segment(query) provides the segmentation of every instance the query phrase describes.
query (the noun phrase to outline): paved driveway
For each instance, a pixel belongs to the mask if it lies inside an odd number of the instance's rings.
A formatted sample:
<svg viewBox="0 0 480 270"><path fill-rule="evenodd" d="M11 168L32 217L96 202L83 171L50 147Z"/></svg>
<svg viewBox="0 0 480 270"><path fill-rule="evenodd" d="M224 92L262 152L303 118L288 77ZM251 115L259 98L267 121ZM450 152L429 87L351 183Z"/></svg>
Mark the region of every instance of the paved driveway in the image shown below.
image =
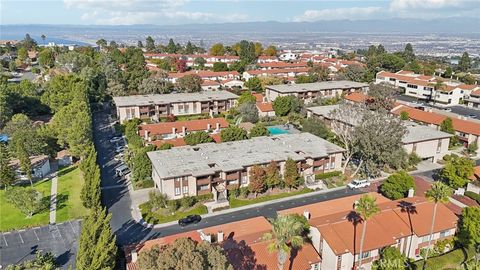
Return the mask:
<svg viewBox="0 0 480 270"><path fill-rule="evenodd" d="M4 233L0 233L0 269L4 268L8 265L17 263L34 258L37 251L52 252L56 257L57 264L63 269L67 269L71 266L75 270L75 258L78 245L77 240L80 234L80 220L75 220L62 223L55 225L51 225L24 230L15 231Z"/></svg>

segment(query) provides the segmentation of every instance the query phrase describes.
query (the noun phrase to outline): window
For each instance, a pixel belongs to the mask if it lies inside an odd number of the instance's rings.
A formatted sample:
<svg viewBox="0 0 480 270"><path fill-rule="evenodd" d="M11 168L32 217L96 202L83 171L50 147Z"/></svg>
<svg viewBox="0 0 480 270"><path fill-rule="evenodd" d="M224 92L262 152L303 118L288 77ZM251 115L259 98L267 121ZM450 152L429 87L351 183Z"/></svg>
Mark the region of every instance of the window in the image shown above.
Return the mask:
<svg viewBox="0 0 480 270"><path fill-rule="evenodd" d="M207 184L208 185L203 185L199 186L199 190L203 190L201 191L205 190L208 190L209 189L209 185Z"/></svg>
<svg viewBox="0 0 480 270"><path fill-rule="evenodd" d="M314 270L319 270L319 265L317 262L314 266Z"/></svg>
<svg viewBox="0 0 480 270"><path fill-rule="evenodd" d="M442 139L439 139L437 143L437 151L435 152L440 153L441 152L442 144Z"/></svg>
<svg viewBox="0 0 480 270"><path fill-rule="evenodd" d="M327 164L324 164L324 169L327 170L329 169L329 163L325 163Z"/></svg>
<svg viewBox="0 0 480 270"><path fill-rule="evenodd" d="M179 113L183 113L184 108L183 104L179 104L181 105L178 105L178 109Z"/></svg>
<svg viewBox="0 0 480 270"><path fill-rule="evenodd" d="M184 186L182 187L183 189L183 194L188 194L189 189L188 186Z"/></svg>
<svg viewBox="0 0 480 270"><path fill-rule="evenodd" d="M394 78L389 78L389 80L395 82L397 80Z"/></svg>
<svg viewBox="0 0 480 270"><path fill-rule="evenodd" d="M366 251L368 252L363 252L361 256L362 259L369 258L370 256L370 251Z"/></svg>
<svg viewBox="0 0 480 270"><path fill-rule="evenodd" d="M414 89L418 89L418 86L416 85L411 84L407 84L407 87L410 88Z"/></svg>
<svg viewBox="0 0 480 270"><path fill-rule="evenodd" d="M423 236L422 239L422 244L424 242L428 242L430 237L428 234L427 236Z"/></svg>
<svg viewBox="0 0 480 270"><path fill-rule="evenodd" d="M333 160L330 164L330 168L333 169L335 168L335 163Z"/></svg>
<svg viewBox="0 0 480 270"><path fill-rule="evenodd" d="M416 153L417 145L417 143L413 143L413 145L412 152L415 153Z"/></svg>
<svg viewBox="0 0 480 270"><path fill-rule="evenodd" d="M449 235L448 233L450 232L447 230L445 231L440 232L440 238L443 238Z"/></svg>
<svg viewBox="0 0 480 270"><path fill-rule="evenodd" d="M176 197L178 195L180 195L180 187L175 187L175 193Z"/></svg>
<svg viewBox="0 0 480 270"><path fill-rule="evenodd" d="M247 182L247 176L246 175L242 175L241 179L241 183L244 184L248 183Z"/></svg>

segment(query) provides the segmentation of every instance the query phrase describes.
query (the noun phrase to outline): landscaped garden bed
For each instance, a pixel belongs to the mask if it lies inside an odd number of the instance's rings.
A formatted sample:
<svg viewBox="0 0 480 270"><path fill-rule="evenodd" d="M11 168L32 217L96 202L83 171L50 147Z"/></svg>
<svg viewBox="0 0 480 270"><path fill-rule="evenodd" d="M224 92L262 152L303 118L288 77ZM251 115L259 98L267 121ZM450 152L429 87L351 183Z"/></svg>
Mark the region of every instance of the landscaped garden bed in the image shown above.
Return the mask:
<svg viewBox="0 0 480 270"><path fill-rule="evenodd" d="M193 197L184 197L183 199L173 200L168 200L164 194L153 192L149 193L150 200L144 203L139 206L143 218L147 223L154 224L159 224L178 220L189 215L200 215L208 213L207 207L202 203L212 199L212 194Z"/></svg>
<svg viewBox="0 0 480 270"><path fill-rule="evenodd" d="M273 191L267 192L256 197L253 197L252 194L245 196L238 195L238 197L230 196L229 200L230 204L230 208L234 208L257 203L288 197L312 192L314 190L307 188L299 188L301 189L288 191L288 189L277 189Z"/></svg>
<svg viewBox="0 0 480 270"><path fill-rule="evenodd" d="M315 175L315 180L322 181L323 181L326 186L330 189L331 188L340 187L345 185L345 176L339 171L332 171L334 172L330 172L318 174Z"/></svg>

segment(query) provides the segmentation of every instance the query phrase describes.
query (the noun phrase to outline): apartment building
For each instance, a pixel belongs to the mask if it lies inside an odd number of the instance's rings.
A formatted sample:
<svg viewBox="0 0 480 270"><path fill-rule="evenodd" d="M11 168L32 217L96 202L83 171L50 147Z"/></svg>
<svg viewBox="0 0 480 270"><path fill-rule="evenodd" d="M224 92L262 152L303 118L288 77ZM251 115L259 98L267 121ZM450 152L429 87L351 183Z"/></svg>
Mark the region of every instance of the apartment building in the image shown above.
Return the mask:
<svg viewBox="0 0 480 270"><path fill-rule="evenodd" d="M167 122L152 124L147 124L139 125L139 134L144 140L149 142L157 140L166 140L178 138L183 138L187 134L192 132L205 131L209 133L215 134L219 133L222 129L227 128L229 124L224 118L210 118L206 119L183 121Z"/></svg>
<svg viewBox="0 0 480 270"><path fill-rule="evenodd" d="M35 156L30 156L29 158L31 165L31 173L33 178L38 179L44 178L45 176L49 174L51 169L50 164L49 157L46 155L39 155ZM28 180L28 178L24 171L21 168L19 159L13 159L9 161L9 166L15 171L16 175L19 180Z"/></svg>
<svg viewBox="0 0 480 270"><path fill-rule="evenodd" d="M276 85L266 86L265 95L268 101L273 102L278 96L284 96L293 95L302 99L305 103L309 103L318 98L322 97L329 98L355 92L360 92L367 91L368 87L368 84L343 80L345 81L327 81L312 83L281 85Z"/></svg>
<svg viewBox="0 0 480 270"><path fill-rule="evenodd" d="M410 71L405 71L401 70L400 72L394 73L383 71L377 73L376 78L376 83L389 83L403 90L405 95L420 99L434 102L438 105L442 105L446 106L457 105L470 95L471 92L480 88L480 86L472 85L468 85L460 83L448 81L442 81L441 86L435 86L439 82L436 77L417 74Z"/></svg>
<svg viewBox="0 0 480 270"><path fill-rule="evenodd" d="M273 76L285 78L292 78L301 75L307 75L309 70L309 68L303 67L299 67L297 68L277 68L258 70L250 70L243 72L243 78L246 82L247 81L251 78L258 77L264 77Z"/></svg>
<svg viewBox="0 0 480 270"><path fill-rule="evenodd" d="M403 147L408 154L415 153L424 160L428 160L435 163L439 158L440 159L448 153L448 148L450 139L453 135L443 132L431 127L417 124L409 121L402 121L406 128L407 132L402 139ZM341 105L329 105L327 106L316 106L307 108L307 117L314 117L319 119L326 123L328 127L332 121L340 121L340 119L333 119L330 113ZM343 124L352 126L358 123L347 123L343 122Z"/></svg>
<svg viewBox="0 0 480 270"><path fill-rule="evenodd" d="M127 247L125 250L127 265L127 270L138 270L138 256L143 252L147 251L156 246L161 246L173 243L176 239L183 238L188 238L198 242L205 241L220 246L223 250L228 260L234 269L278 270L277 259L277 252L268 252L268 246L272 240L264 240L263 236L272 231L272 226L265 217L261 216L230 223L205 228L146 241L140 245ZM311 243L305 243L284 265L285 270L293 269L298 270L315 270L320 269L321 258Z"/></svg>
<svg viewBox="0 0 480 270"><path fill-rule="evenodd" d="M362 254L360 254L360 241L364 224L355 222L356 218L354 210L355 205L362 195L356 195L280 211L279 214L288 214L293 213L302 214L309 220L312 243L322 258L320 269L350 270L359 267L359 260L361 255L363 269L370 270L374 261L379 259L381 249L387 247L395 247L408 258L418 261L421 249L428 247L433 211L435 204L422 197L413 197L392 201L376 193L369 193L375 197L380 212L368 220ZM457 227L458 217L443 204L439 203L431 240L432 246L439 240L453 238Z"/></svg>
<svg viewBox="0 0 480 270"><path fill-rule="evenodd" d="M472 108L479 109L480 109L480 89L472 92L465 100L465 105Z"/></svg>
<svg viewBox="0 0 480 270"><path fill-rule="evenodd" d="M206 70L192 70L187 72L179 73L169 73L168 78L172 83L176 83L178 79L183 77L187 75L195 75L199 76L202 80L207 81L217 81L215 82L230 80L239 80L240 78L240 74L236 71L218 71L218 72Z"/></svg>
<svg viewBox="0 0 480 270"><path fill-rule="evenodd" d="M152 176L156 187L170 198L177 199L186 196L192 196L213 193L215 201L226 200L228 189L233 189L242 186L248 186L250 169L255 165L267 166L272 160L278 163L280 173L283 174L285 167L285 161L290 158L297 162L299 173L306 178L315 174L337 170L341 169L342 154L344 149L338 146L309 133L301 133L297 134L288 134L266 137L257 137L246 140L221 143L217 144L211 143L174 148L169 150L157 151L147 153L153 165Z"/></svg>
<svg viewBox="0 0 480 270"><path fill-rule="evenodd" d="M211 114L217 114L226 111L235 106L238 96L227 91L203 91L194 93L177 93L167 94L145 95L126 96L112 97L116 106L118 120L122 123L127 120L136 118L157 120L162 117L170 115L190 115L206 113Z"/></svg>
<svg viewBox="0 0 480 270"><path fill-rule="evenodd" d="M399 115L403 112L406 112L410 120L422 123L436 129L440 129L440 125L447 117L447 116L429 111L424 111L417 109L404 105L399 105L392 110L392 114ZM458 118L452 117L452 123L455 130L455 135L463 142L465 146L475 142L480 146L480 123L475 122Z"/></svg>
<svg viewBox="0 0 480 270"><path fill-rule="evenodd" d="M303 68L307 68L308 66L307 62L296 62L292 63L284 62L269 62L265 63L261 63L256 65L262 70L281 69L290 69Z"/></svg>

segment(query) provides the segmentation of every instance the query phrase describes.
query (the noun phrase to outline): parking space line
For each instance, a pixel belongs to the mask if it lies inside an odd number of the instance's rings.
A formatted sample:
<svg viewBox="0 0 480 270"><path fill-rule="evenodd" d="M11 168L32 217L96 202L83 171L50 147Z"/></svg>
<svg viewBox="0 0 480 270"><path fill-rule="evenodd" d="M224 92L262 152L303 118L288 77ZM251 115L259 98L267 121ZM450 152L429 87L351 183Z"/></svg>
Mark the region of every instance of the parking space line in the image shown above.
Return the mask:
<svg viewBox="0 0 480 270"><path fill-rule="evenodd" d="M22 243L23 245L24 243L23 237L22 237L20 232L18 232L19 238L21 239Z"/></svg>
<svg viewBox="0 0 480 270"><path fill-rule="evenodd" d="M8 247L8 243L5 237L5 234L2 234L4 241L7 247Z"/></svg>
<svg viewBox="0 0 480 270"><path fill-rule="evenodd" d="M68 221L72 230L74 233L75 235L76 233L76 231L73 226L71 222L72 221Z"/></svg>
<svg viewBox="0 0 480 270"><path fill-rule="evenodd" d="M37 240L37 241L41 241L40 240L37 234L35 229L33 229L34 235L36 236Z"/></svg>

